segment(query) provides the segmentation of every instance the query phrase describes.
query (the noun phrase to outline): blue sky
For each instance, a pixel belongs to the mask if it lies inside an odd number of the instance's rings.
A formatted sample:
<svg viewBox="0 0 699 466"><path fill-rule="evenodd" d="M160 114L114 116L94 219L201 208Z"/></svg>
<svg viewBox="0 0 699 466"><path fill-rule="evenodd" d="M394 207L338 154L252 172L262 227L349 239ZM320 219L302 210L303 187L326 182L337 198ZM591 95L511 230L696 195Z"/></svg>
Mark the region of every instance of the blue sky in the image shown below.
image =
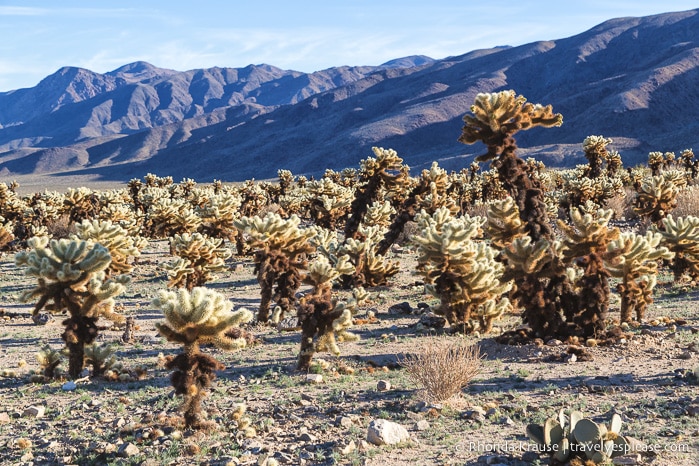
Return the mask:
<svg viewBox="0 0 699 466"><path fill-rule="evenodd" d="M34 86L43 78L64 66L78 66L102 73L141 59L160 67L178 70L212 67L237 67L265 63L286 69L310 72L341 65L378 65L394 58L420 54L439 59L497 45L518 45L539 40L552 40L576 35L610 18L647 15L698 8L695 1L602 1L398 0L272 0L250 1L222 0L92 0L0 0L0 92Z"/></svg>

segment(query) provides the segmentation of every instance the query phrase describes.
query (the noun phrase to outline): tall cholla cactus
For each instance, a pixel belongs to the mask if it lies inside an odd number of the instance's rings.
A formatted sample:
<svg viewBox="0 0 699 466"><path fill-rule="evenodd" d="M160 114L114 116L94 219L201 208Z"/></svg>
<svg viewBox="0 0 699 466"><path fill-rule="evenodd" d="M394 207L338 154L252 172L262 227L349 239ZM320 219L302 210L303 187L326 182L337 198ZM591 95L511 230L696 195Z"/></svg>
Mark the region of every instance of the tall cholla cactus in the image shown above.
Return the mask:
<svg viewBox="0 0 699 466"><path fill-rule="evenodd" d="M114 321L122 321L123 317L113 312L113 297L123 292L130 278L124 274L105 281L105 271L110 267L111 259L108 249L98 243L91 244L85 241L62 239L49 241L48 237L33 237L28 242L30 250L18 253L15 258L16 265L26 267L25 275L38 278L38 285L33 289L23 294L20 299L24 302L39 298L32 315L36 315L44 308L53 313L68 312L70 317L63 321L65 330L62 336L69 350L69 375L76 379L84 367L84 346L93 342L98 334L97 320L101 317Z"/></svg>
<svg viewBox="0 0 699 466"><path fill-rule="evenodd" d="M421 231L412 238L418 246L418 273L425 277L427 290L442 302L436 312L444 316L454 329L469 331L478 330L484 332L490 331L494 320L510 308L509 300L502 295L511 289L511 283L500 281L505 267L494 259L498 252L482 241L475 241L485 220L480 217L453 217L447 207L442 207L431 216L422 210L415 218Z"/></svg>
<svg viewBox="0 0 699 466"><path fill-rule="evenodd" d="M98 243L106 247L109 251L111 258L111 262L106 272L109 276L116 273L130 273L134 267L130 262L130 258L141 255L133 237L129 235L125 229L109 220L85 220L75 225L76 233L72 239L89 241L93 243Z"/></svg>
<svg viewBox="0 0 699 466"><path fill-rule="evenodd" d="M280 312L275 313L280 319L293 308L296 301L295 295L301 284L303 271L306 267L307 255L315 250L310 241L315 234L315 230L308 228L304 229L299 228L300 218L294 215L285 220L279 214L269 213L263 219L258 216L241 218L235 221L235 227L249 235L247 242L255 250L254 254L255 270L258 282L261 287L261 300L257 318L259 322L268 322L270 315L270 305L273 299L280 308Z"/></svg>
<svg viewBox="0 0 699 466"><path fill-rule="evenodd" d="M369 157L361 162L360 185L355 192L355 197L351 205L351 213L345 228L345 238L358 239L358 229L367 209L374 201L378 200L381 190L392 192L402 191L409 181L408 167L402 164L403 159L398 156L396 150L372 147L375 157Z"/></svg>
<svg viewBox="0 0 699 466"><path fill-rule="evenodd" d="M673 272L675 281L680 281L684 279L688 276L693 281L699 280L699 218L694 216L679 217L675 220L671 215L663 219L664 231L657 228L652 229L662 236L661 244L674 254L670 268Z"/></svg>
<svg viewBox="0 0 699 466"><path fill-rule="evenodd" d="M586 176L593 179L599 177L602 173L602 166L604 161L607 160L608 154L607 147L612 141L611 139L607 139L602 136L593 136L587 136L583 142L583 150L589 164L586 171Z"/></svg>
<svg viewBox="0 0 699 466"><path fill-rule="evenodd" d="M209 237L225 239L232 243L236 240L237 232L234 222L238 215L238 210L241 205L241 198L229 192L223 192L221 193L212 195L199 207L195 209L196 213L200 216L202 220L201 231Z"/></svg>
<svg viewBox="0 0 699 466"><path fill-rule="evenodd" d="M613 241L608 244L605 256L605 266L612 276L623 279L616 287L621 296L621 322L628 322L632 321L632 311L636 311L637 320L641 321L644 317L645 311L648 305L653 302L652 291L656 284L658 268L658 261L664 259L672 259L673 255L667 248L659 246L662 239L660 234L649 231L643 236L633 233L622 233L618 239Z"/></svg>
<svg viewBox="0 0 699 466"><path fill-rule="evenodd" d="M618 228L610 229L607 225L613 214L612 210L598 210L595 214L585 213L580 208L574 208L570 210L571 225L559 220L558 226L563 236L563 256L566 263L573 263L583 269L583 274L575 283L579 291L576 297L578 302L578 306L570 306L564 310L567 322L576 325L575 333L580 333L584 336L591 336L600 334L605 330L609 304L610 289L608 281L610 274L605 268L604 257L609 243L617 239L620 233Z"/></svg>
<svg viewBox="0 0 699 466"><path fill-rule="evenodd" d="M351 273L354 267L348 260L348 256L343 256L333 265L326 257L321 255L312 262L303 282L313 286L312 290L300 299L298 309L298 317L302 330L301 348L298 363L298 370L308 371L314 353L322 351L328 351L338 356L340 352L336 342L341 341L352 341L359 338L355 335L349 332L348 328L352 326L352 318L357 306L368 298L368 294L361 288L354 289L352 298L347 301L339 301L333 298L331 293L333 281L344 274Z"/></svg>
<svg viewBox="0 0 699 466"><path fill-rule="evenodd" d="M202 420L201 403L207 389L215 378L215 372L226 367L214 358L200 352L200 344L211 344L225 350L236 350L246 346L245 338L233 339L226 336L225 332L233 327L251 320L253 315L244 308L231 313L232 303L221 294L203 287L196 287L190 292L182 288L177 291L161 290L153 301L153 305L162 310L166 321L155 324L158 330L168 341L183 344L183 352L168 361L166 367L174 371L171 380L175 393L184 397L182 409L186 427L197 429L210 426Z"/></svg>
<svg viewBox="0 0 699 466"><path fill-rule="evenodd" d="M213 279L213 274L225 270L224 261L232 255L230 250L222 246L223 239L209 238L199 233L189 234L185 233L181 235L176 235L170 240L172 253L178 258L164 265L169 277L168 287L184 287L190 290Z"/></svg>

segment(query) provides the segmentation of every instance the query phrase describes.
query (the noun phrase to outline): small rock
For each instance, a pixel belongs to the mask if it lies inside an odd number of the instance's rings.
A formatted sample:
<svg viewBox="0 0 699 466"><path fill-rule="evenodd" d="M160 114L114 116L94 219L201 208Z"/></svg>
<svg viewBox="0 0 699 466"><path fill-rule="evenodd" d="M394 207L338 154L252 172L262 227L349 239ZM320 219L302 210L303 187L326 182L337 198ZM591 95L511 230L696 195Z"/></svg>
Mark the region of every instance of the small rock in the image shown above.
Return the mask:
<svg viewBox="0 0 699 466"><path fill-rule="evenodd" d="M358 447L358 451L362 452L366 452L372 448L371 444L365 440L360 440L359 443Z"/></svg>
<svg viewBox="0 0 699 466"><path fill-rule="evenodd" d="M692 417L696 417L699 416L699 406L697 405L691 405L686 408L686 410L688 415Z"/></svg>
<svg viewBox="0 0 699 466"><path fill-rule="evenodd" d="M346 445L342 446L338 446L335 448L335 452L336 451L342 455L345 456L349 455L357 449L357 447L354 441L350 439L350 442Z"/></svg>
<svg viewBox="0 0 699 466"><path fill-rule="evenodd" d="M322 374L307 374L306 377L306 382L308 383L315 384L319 384L323 382L323 378Z"/></svg>
<svg viewBox="0 0 699 466"><path fill-rule="evenodd" d="M569 363L574 363L576 362L578 358L577 358L576 354L570 354L569 356L568 354L567 361Z"/></svg>
<svg viewBox="0 0 699 466"><path fill-rule="evenodd" d="M389 381L385 380L379 380L377 383L377 390L380 391L387 391L391 389L391 384Z"/></svg>
<svg viewBox="0 0 699 466"><path fill-rule="evenodd" d="M319 439L314 435L306 432L302 434L298 437L300 441L306 442L310 442L312 443L317 441Z"/></svg>
<svg viewBox="0 0 699 466"><path fill-rule="evenodd" d="M3 412L1 413L0 414L0 425L9 423L10 421L10 417L7 412Z"/></svg>
<svg viewBox="0 0 699 466"><path fill-rule="evenodd" d="M389 307L388 312L389 315L410 314L412 309L409 302L405 301L398 304L394 304L393 306Z"/></svg>
<svg viewBox="0 0 699 466"><path fill-rule="evenodd" d="M347 416L341 416L336 419L335 424L335 425L340 427L347 428L351 427L353 424L353 422L351 418Z"/></svg>
<svg viewBox="0 0 699 466"><path fill-rule="evenodd" d="M24 463L28 463L32 461L34 458L33 454L30 452L28 452L21 456L20 461Z"/></svg>
<svg viewBox="0 0 699 466"><path fill-rule="evenodd" d="M423 431L429 429L430 425L428 421L423 419L423 420L418 421L415 425L416 430L421 431Z"/></svg>
<svg viewBox="0 0 699 466"><path fill-rule="evenodd" d="M23 415L24 417L28 417L39 418L43 417L45 413L45 407L43 406L30 406L24 410Z"/></svg>
<svg viewBox="0 0 699 466"><path fill-rule="evenodd" d="M523 453L522 457L522 461L529 463L533 463L538 460L540 459L540 458L539 454L533 451L527 451Z"/></svg>
<svg viewBox="0 0 699 466"><path fill-rule="evenodd" d="M691 359L692 357L692 356L691 352L687 351L685 351L678 356L678 359L687 360Z"/></svg>
<svg viewBox="0 0 699 466"><path fill-rule="evenodd" d="M129 442L122 444L119 448L117 452L117 456L127 458L135 456L139 454L139 450L137 446Z"/></svg>
<svg viewBox="0 0 699 466"><path fill-rule="evenodd" d="M560 340L556 339L551 339L546 342L547 347L548 346L559 346L563 344L564 343Z"/></svg>
<svg viewBox="0 0 699 466"><path fill-rule="evenodd" d="M511 426L514 425L514 421L509 417L502 417L499 422L500 424L505 425Z"/></svg>
<svg viewBox="0 0 699 466"><path fill-rule="evenodd" d="M498 412L497 408L491 408L486 411L485 416L489 418L497 414Z"/></svg>
<svg viewBox="0 0 699 466"><path fill-rule="evenodd" d="M375 445L393 445L409 439L409 433L404 427L399 424L383 419L379 419L370 421L367 432L367 441Z"/></svg>

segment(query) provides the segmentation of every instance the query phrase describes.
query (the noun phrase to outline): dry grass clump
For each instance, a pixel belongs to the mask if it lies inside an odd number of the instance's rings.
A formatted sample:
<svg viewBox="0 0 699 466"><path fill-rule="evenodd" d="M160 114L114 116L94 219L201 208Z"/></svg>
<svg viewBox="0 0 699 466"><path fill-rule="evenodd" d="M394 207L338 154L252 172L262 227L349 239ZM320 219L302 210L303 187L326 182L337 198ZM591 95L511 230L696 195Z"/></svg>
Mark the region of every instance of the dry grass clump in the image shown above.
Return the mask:
<svg viewBox="0 0 699 466"><path fill-rule="evenodd" d="M410 380L422 389L422 395L427 402L444 402L461 392L462 388L469 384L473 378L480 373L482 366L482 356L479 349L476 345L468 345L461 341L445 337L432 337L419 344L415 353L404 355L400 362L405 369Z"/></svg>
<svg viewBox="0 0 699 466"><path fill-rule="evenodd" d="M699 186L692 186L680 191L677 196L677 207L672 212L673 217L677 218L691 216L699 216Z"/></svg>

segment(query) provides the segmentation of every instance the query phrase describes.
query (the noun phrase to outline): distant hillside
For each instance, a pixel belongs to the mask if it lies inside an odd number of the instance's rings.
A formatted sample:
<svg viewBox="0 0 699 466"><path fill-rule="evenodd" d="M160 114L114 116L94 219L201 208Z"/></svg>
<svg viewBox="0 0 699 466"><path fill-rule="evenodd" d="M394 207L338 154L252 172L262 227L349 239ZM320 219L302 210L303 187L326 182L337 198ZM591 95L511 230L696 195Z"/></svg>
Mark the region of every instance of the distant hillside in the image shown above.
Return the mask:
<svg viewBox="0 0 699 466"><path fill-rule="evenodd" d="M309 74L262 65L239 68L216 68L179 72L137 62L103 75L79 68L62 68L35 87L0 93L0 172L9 177L15 174L98 174L104 179L125 181L149 172L181 178L236 180L274 177L280 167L298 174L320 174L327 168L356 167L360 160L372 155L371 146L393 147L416 170L436 160L447 169L460 169L485 149L458 143L463 118L477 93L512 89L536 103L550 104L565 117L563 127L522 132L517 136L522 155L538 157L548 165L569 166L583 162L581 143L586 136L596 134L610 138L628 165L647 160L648 151L679 151L699 145L699 9L639 18L612 19L573 37L518 46L479 50L440 60L422 56L400 58L376 67L337 67Z"/></svg>

